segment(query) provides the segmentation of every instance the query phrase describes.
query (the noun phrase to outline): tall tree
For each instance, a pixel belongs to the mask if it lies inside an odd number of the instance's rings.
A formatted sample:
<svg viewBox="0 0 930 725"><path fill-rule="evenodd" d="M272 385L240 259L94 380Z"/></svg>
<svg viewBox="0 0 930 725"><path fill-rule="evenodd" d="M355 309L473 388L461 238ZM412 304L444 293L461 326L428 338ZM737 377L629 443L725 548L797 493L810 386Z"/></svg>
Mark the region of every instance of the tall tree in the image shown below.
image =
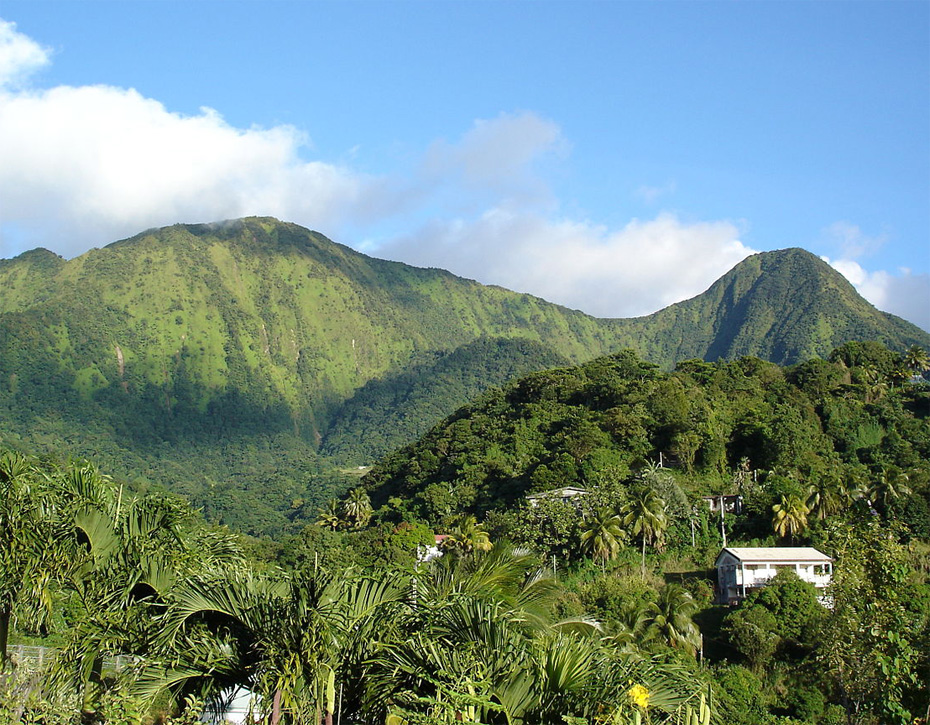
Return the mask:
<svg viewBox="0 0 930 725"><path fill-rule="evenodd" d="M646 638L656 638L673 647L693 655L700 644L700 632L691 617L698 611L698 606L691 594L679 585L669 583L661 590L657 599L649 605L646 630Z"/></svg>
<svg viewBox="0 0 930 725"><path fill-rule="evenodd" d="M645 578L645 553L647 544L660 547L665 530L668 524L665 502L652 489L640 489L634 493L620 513L622 524L629 529L632 534L640 538L642 550L642 574Z"/></svg>
<svg viewBox="0 0 930 725"><path fill-rule="evenodd" d="M347 517L353 524L356 528L361 528L367 525L371 517L373 511L371 501L369 496L365 489L359 486L349 492L347 499L343 502L343 508Z"/></svg>
<svg viewBox="0 0 930 725"><path fill-rule="evenodd" d="M904 356L904 364L913 374L917 375L921 374L930 367L930 357L924 349L915 344L910 347L906 352Z"/></svg>
<svg viewBox="0 0 930 725"><path fill-rule="evenodd" d="M53 500L40 472L32 461L19 453L7 451L0 455L0 670L5 665L9 632L14 612L20 607L34 615L37 620L43 619L50 609L49 585L56 566L63 563L53 528Z"/></svg>
<svg viewBox="0 0 930 725"><path fill-rule="evenodd" d="M843 485L837 476L830 474L825 474L816 477L813 482L809 485L807 498L805 502L810 514L813 514L816 519L822 521L844 509L845 503Z"/></svg>
<svg viewBox="0 0 930 725"><path fill-rule="evenodd" d="M451 551L461 556L469 556L476 552L486 552L492 549L493 545L488 534L483 525L478 523L474 515L468 515L461 518L442 542L442 548L447 551Z"/></svg>
<svg viewBox="0 0 930 725"><path fill-rule="evenodd" d="M927 645L927 611L914 603L926 600L921 585L915 584L907 550L900 542L893 524L867 517L851 526L846 522L832 526L827 531L827 544L835 553L837 564L831 589L833 604L818 632L816 660L847 712L849 722L864 723L876 722L903 725L921 721L930 708L930 689L926 678L930 667L930 649Z"/></svg>
<svg viewBox="0 0 930 725"><path fill-rule="evenodd" d="M875 476L866 493L871 504L877 507L882 514L886 514L889 506L894 500L911 494L908 475L893 467L883 468Z"/></svg>
<svg viewBox="0 0 930 725"><path fill-rule="evenodd" d="M337 500L331 499L324 508L319 509L318 515L316 521L319 526L334 531L338 530L343 523L340 514L340 507Z"/></svg>
<svg viewBox="0 0 930 725"><path fill-rule="evenodd" d="M620 516L613 510L609 508L600 508L583 527L580 536L582 551L596 559L601 561L603 567L607 560L612 560L616 557L625 538L625 534Z"/></svg>
<svg viewBox="0 0 930 725"><path fill-rule="evenodd" d="M809 509L804 500L799 496L792 494L782 494L780 502L772 506L773 516L772 524L776 534L782 538L790 537L792 544L797 536L807 530Z"/></svg>

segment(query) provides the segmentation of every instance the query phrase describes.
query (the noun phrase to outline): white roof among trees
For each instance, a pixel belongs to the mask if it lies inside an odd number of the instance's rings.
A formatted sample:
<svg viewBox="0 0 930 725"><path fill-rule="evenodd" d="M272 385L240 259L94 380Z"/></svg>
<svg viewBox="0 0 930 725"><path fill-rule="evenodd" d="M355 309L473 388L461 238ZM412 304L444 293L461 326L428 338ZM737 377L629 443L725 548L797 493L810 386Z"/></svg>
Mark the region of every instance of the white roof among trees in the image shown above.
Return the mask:
<svg viewBox="0 0 930 725"><path fill-rule="evenodd" d="M717 561L724 553L728 553L743 563L788 562L828 562L833 561L830 557L814 548L810 547L729 547L722 550Z"/></svg>

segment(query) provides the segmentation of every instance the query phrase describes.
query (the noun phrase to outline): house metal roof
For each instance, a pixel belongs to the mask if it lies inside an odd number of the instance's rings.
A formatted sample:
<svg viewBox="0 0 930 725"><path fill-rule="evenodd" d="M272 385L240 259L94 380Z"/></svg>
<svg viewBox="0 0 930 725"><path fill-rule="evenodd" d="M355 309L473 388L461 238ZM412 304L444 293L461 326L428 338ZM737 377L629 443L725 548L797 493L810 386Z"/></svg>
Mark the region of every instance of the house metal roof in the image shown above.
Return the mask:
<svg viewBox="0 0 930 725"><path fill-rule="evenodd" d="M529 494L525 498L532 499L546 497L551 497L555 498L564 497L570 497L588 494L587 490L575 487L564 487L537 493Z"/></svg>
<svg viewBox="0 0 930 725"><path fill-rule="evenodd" d="M722 550L718 556L717 562L724 553L729 553L738 560L744 563L787 562L793 563L798 562L832 562L832 558L812 547L729 547Z"/></svg>

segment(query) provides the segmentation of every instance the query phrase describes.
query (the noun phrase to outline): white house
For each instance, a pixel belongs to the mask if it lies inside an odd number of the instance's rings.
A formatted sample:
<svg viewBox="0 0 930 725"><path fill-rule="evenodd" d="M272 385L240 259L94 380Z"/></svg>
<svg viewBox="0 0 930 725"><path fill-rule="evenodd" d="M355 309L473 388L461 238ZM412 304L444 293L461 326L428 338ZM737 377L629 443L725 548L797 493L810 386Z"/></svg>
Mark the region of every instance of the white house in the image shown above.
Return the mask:
<svg viewBox="0 0 930 725"><path fill-rule="evenodd" d="M580 498L588 494L588 490L569 486L533 494L526 495L526 498L532 508L537 506L539 501L543 499L551 499L563 501L571 501L575 503L580 503Z"/></svg>
<svg viewBox="0 0 930 725"><path fill-rule="evenodd" d="M832 558L811 547L729 547L722 550L716 560L718 587L718 602L732 604L741 601L752 590L766 585L781 569L792 569L799 578L812 584L819 590L823 590L830 584L832 573Z"/></svg>
<svg viewBox="0 0 930 725"><path fill-rule="evenodd" d="M702 500L707 504L710 512L714 514L719 514L722 507L725 514L731 514L738 515L742 513L743 496L733 494L731 495L724 495L702 496Z"/></svg>
<svg viewBox="0 0 930 725"><path fill-rule="evenodd" d="M426 563L443 555L442 546L443 541L449 537L443 533L442 535L434 535L434 545L430 546L419 546L417 552L417 561L421 563Z"/></svg>

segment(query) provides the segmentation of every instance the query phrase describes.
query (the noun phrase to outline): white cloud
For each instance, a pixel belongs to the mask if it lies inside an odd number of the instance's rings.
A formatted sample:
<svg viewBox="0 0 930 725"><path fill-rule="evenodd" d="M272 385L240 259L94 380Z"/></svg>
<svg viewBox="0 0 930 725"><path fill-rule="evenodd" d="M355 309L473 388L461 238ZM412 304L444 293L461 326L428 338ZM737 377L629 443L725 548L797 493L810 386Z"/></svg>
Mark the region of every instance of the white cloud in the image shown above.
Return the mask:
<svg viewBox="0 0 930 725"><path fill-rule="evenodd" d="M338 236L345 225L359 232L368 250L415 264L435 266L604 316L637 316L698 293L751 251L740 242L735 226L725 221L686 224L671 216L632 222L619 231L556 216L557 203L538 166L564 156L569 146L557 124L528 111L477 120L458 140L433 142L408 174L373 179L346 166L300 158L307 139L294 127L236 129L210 108L190 117L175 113L133 90L106 86L60 87L45 90L9 89L0 92L0 197L4 202L2 255L41 244L69 256L150 227L190 221L209 221L254 214L273 215ZM13 33L18 49L7 64L11 78L48 60L43 51L26 37ZM397 230L419 227L420 233L398 235ZM395 231L382 233L389 222Z"/></svg>
<svg viewBox="0 0 930 725"><path fill-rule="evenodd" d="M612 232L600 226L569 220L552 221L544 217L497 207L471 221L437 222L383 249L393 257L426 266L445 266L462 275L528 293L605 318L643 315L702 292L720 276L754 251L740 241L737 227L729 222L700 222L688 225L668 213L648 221L634 220L621 230Z"/></svg>
<svg viewBox="0 0 930 725"><path fill-rule="evenodd" d="M897 274L892 274L885 270L868 271L853 259L842 259L832 260L827 257L823 257L831 266L845 276L863 297L879 309L899 316L917 325L926 331L930 331L930 274L914 274L907 268L900 268Z"/></svg>
<svg viewBox="0 0 930 725"><path fill-rule="evenodd" d="M504 114L491 120L479 120L455 143L438 142L429 147L413 171L392 177L371 177L346 164L304 159L308 139L292 126L241 129L229 125L216 110L204 108L198 115L181 115L131 89L103 86L62 86L41 90L10 86L0 89L0 204L0 256L9 256L42 245L69 257L154 226L217 220L252 215L271 215L317 229L340 239L348 227L363 238L372 234L371 226L394 218L396 226L415 227L423 218L466 212L471 215L501 200L525 206L551 202L547 187L533 171L534 162L567 146L557 125L532 113ZM28 71L48 61L46 52L7 22L0 29L11 50L1 57L6 78L24 78Z"/></svg>
<svg viewBox="0 0 930 725"><path fill-rule="evenodd" d="M824 230L824 235L828 244L839 249L841 258L849 260L853 260L877 252L887 241L887 235L870 236L864 233L859 226L846 221L837 221Z"/></svg>
<svg viewBox="0 0 930 725"><path fill-rule="evenodd" d="M351 168L358 146L342 164L304 158L308 139L294 126L235 128L216 111L204 108L196 115L181 115L133 90L101 85L34 90L24 85L30 74L50 62L48 51L0 19L0 257L42 245L68 257L150 227L183 222L205 222L250 215L271 215L317 229L349 244L348 228L368 252L415 264L445 268L457 274L532 294L600 316L636 316L697 294L754 250L740 242L738 225L727 221L684 222L668 213L615 230L558 215L558 203L539 168L566 155L569 145L557 124L528 111L477 120L456 142L435 141L408 172L374 178ZM866 236L855 226L841 221L826 231L844 253L835 263L873 303L930 328L927 275L868 273L853 260L884 241ZM639 197L652 202L676 189L672 181L663 187L640 187Z"/></svg>
<svg viewBox="0 0 930 725"><path fill-rule="evenodd" d="M23 245L48 244L46 238L68 239L55 250L68 255L156 225L221 219L254 214L271 214L319 227L337 223L350 207L364 198L370 179L332 164L302 161L297 153L306 139L293 127L238 129L229 125L213 110L204 108L198 116L184 116L167 111L161 103L141 96L138 92L105 86L61 87L41 92L5 93L0 98L0 195L4 200L4 221L26 231Z"/></svg>
<svg viewBox="0 0 930 725"><path fill-rule="evenodd" d="M16 23L0 20L0 88L17 85L23 82L35 71L47 65L50 61L50 53L32 39L16 30Z"/></svg>
<svg viewBox="0 0 930 725"><path fill-rule="evenodd" d="M895 274L884 270L868 271L858 260L876 252L889 241L887 234L873 235L866 234L859 226L847 221L838 221L823 230L824 242L840 251L839 258L833 259L826 256L821 257L848 279L862 296L880 310L892 313L913 323L930 332L930 274L913 274L910 269L900 267Z"/></svg>
<svg viewBox="0 0 930 725"><path fill-rule="evenodd" d="M472 127L458 143L451 145L443 141L437 141L430 148L424 160L424 170L427 176L445 176L452 170L458 170L466 182L473 185L507 185L519 180L527 180L533 162L547 152L565 150L566 145L558 125L533 113L524 112L519 114L502 114L496 119L475 121Z"/></svg>

